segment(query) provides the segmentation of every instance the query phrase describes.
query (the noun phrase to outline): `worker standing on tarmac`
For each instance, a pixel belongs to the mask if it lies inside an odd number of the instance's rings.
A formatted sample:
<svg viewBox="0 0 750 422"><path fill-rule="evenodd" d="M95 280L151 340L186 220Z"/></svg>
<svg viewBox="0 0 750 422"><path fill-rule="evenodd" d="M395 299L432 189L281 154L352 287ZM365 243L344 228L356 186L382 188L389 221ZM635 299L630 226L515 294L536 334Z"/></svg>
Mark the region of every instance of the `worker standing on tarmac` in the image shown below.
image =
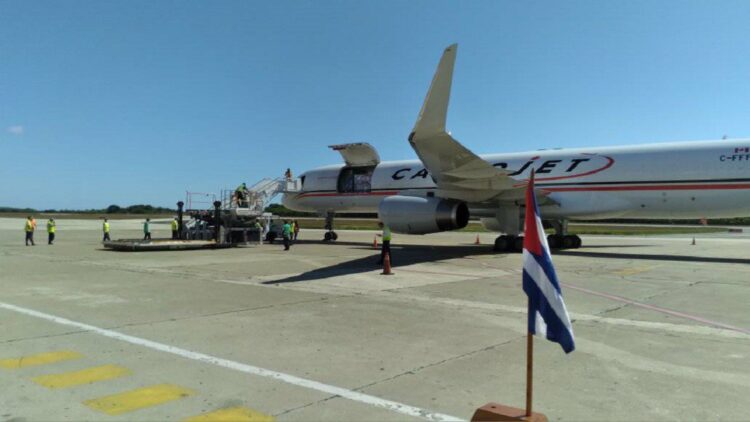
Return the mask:
<svg viewBox="0 0 750 422"><path fill-rule="evenodd" d="M284 250L287 251L290 249L290 243L292 234L292 230L291 226L288 221L285 220L284 223L282 230L282 234L284 247Z"/></svg>
<svg viewBox="0 0 750 422"><path fill-rule="evenodd" d="M106 241L110 241L110 223L108 223L108 219L104 217L103 227L102 225L103 233L103 242Z"/></svg>
<svg viewBox="0 0 750 422"><path fill-rule="evenodd" d="M28 216L25 225L25 242L26 246L28 246L30 241L32 246L34 246L33 234L34 234L35 225L33 221L33 217L32 216Z"/></svg>
<svg viewBox="0 0 750 422"><path fill-rule="evenodd" d="M172 233L172 239L178 239L178 232L179 224L176 216L171 223Z"/></svg>
<svg viewBox="0 0 750 422"><path fill-rule="evenodd" d="M150 219L148 218L147 217L143 225L144 236L144 240L151 240L150 223Z"/></svg>
<svg viewBox="0 0 750 422"><path fill-rule="evenodd" d="M55 219L50 218L47 223L48 241L48 245L52 245L54 241L55 237L56 229L56 224L54 220Z"/></svg>
<svg viewBox="0 0 750 422"><path fill-rule="evenodd" d="M293 239L296 243L300 229L298 221L295 219L293 222Z"/></svg>
<svg viewBox="0 0 750 422"><path fill-rule="evenodd" d="M257 231L258 232L259 240L261 243L262 245L263 235L263 229L261 224L258 218L256 218L256 219L253 226Z"/></svg>
<svg viewBox="0 0 750 422"><path fill-rule="evenodd" d="M392 265L393 263L391 252L390 245L392 237L390 228L379 221L378 226L382 231L382 235L377 235L382 237L382 243L380 261L379 259L378 265L383 265L386 254L388 255Z"/></svg>

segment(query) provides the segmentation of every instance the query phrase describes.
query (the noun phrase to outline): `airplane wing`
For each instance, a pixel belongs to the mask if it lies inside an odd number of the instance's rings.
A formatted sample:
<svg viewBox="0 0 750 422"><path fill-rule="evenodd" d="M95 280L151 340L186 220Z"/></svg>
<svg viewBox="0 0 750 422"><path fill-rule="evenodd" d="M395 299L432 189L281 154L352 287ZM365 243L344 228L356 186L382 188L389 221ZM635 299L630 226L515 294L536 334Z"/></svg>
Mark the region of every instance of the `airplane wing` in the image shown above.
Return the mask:
<svg viewBox="0 0 750 422"><path fill-rule="evenodd" d="M422 162L435 180L438 188L437 195L446 198L450 198L473 202L479 202L502 197L516 197L513 193L518 182L509 177L507 171L495 167L466 148L445 131L445 125L452 81L452 77L457 47L456 43L445 49L417 120L408 140Z"/></svg>

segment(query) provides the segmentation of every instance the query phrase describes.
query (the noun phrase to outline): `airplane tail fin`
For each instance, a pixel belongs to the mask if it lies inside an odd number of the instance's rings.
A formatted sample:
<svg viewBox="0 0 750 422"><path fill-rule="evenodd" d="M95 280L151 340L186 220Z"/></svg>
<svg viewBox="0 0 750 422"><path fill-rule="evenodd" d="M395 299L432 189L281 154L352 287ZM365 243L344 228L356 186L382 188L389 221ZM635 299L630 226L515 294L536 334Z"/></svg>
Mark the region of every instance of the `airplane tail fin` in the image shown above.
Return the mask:
<svg viewBox="0 0 750 422"><path fill-rule="evenodd" d="M418 134L419 137L445 132L445 126L451 88L453 71L457 49L457 44L452 44L445 49L437 68L430 87L414 127L409 137L410 142Z"/></svg>

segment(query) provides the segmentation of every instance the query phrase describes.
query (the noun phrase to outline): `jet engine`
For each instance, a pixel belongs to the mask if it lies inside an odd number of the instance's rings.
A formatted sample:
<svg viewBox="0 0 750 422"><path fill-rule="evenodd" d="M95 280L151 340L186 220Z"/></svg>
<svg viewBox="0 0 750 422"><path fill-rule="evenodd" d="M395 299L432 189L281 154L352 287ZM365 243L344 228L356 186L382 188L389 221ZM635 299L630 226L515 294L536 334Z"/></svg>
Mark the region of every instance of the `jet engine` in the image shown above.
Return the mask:
<svg viewBox="0 0 750 422"><path fill-rule="evenodd" d="M463 228L468 224L469 212L466 203L458 201L429 197L390 196L383 199L379 206L379 218L394 232L408 234L424 234Z"/></svg>

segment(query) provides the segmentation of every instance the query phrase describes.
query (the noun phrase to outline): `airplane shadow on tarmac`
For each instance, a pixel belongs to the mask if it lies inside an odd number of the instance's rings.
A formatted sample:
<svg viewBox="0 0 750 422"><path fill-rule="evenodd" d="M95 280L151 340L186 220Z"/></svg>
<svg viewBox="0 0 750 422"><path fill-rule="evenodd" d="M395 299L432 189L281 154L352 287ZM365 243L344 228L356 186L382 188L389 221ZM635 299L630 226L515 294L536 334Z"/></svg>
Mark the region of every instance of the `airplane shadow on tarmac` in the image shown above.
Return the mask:
<svg viewBox="0 0 750 422"><path fill-rule="evenodd" d="M392 246L392 263L396 272L398 267L421 263L438 261L470 256L495 255L490 245L463 245L451 246L411 245ZM357 249L367 249L372 251L372 255L309 271L298 275L276 280L271 280L261 283L268 285L319 280L337 276L363 273L381 269L383 267L377 264L380 254L380 249L376 250L366 244L355 242L345 242L337 241L335 245L347 245ZM307 243L312 244L321 242L309 241L300 241L296 243Z"/></svg>
<svg viewBox="0 0 750 422"><path fill-rule="evenodd" d="M392 263L395 272L401 266L473 256L482 256L486 255L502 257L511 254L517 254L516 252L504 253L497 253L493 251L491 245L461 245L451 246L412 245L392 246ZM313 270L297 275L281 279L262 282L267 285L313 281L332 277L369 272L383 268L376 263L379 259L380 250L359 242L349 242L337 241L335 245L343 245L350 246L354 249L366 249L372 251L372 255L343 262L330 266ZM649 245L614 245L601 247L628 247L647 246ZM298 241L297 244L320 244L320 241ZM553 255L557 253L553 251Z"/></svg>

